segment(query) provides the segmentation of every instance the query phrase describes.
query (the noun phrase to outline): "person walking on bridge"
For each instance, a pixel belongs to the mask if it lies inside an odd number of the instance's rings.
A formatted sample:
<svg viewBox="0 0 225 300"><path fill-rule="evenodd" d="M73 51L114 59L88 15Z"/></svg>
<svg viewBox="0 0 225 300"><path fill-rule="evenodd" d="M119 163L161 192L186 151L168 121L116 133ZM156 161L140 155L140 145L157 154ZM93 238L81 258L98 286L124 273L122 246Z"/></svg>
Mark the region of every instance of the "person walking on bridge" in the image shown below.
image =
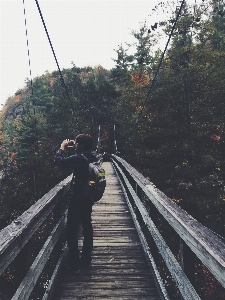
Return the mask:
<svg viewBox="0 0 225 300"><path fill-rule="evenodd" d="M56 166L73 170L73 176L70 187L70 200L68 209L67 224L67 240L69 251L69 265L70 269L73 274L79 274L80 267L87 268L91 268L91 255L93 247L93 232L91 215L93 203L84 197L84 186L88 180L89 172L89 165L87 162L87 158L89 163L97 161L95 153L91 152L93 141L90 135L80 134L73 140L69 140L67 139L62 142L60 148L57 152L54 161ZM79 260L78 239L78 231L80 223L82 223L84 240L82 250L81 257ZM65 149L69 147L75 150L75 154L67 157L65 157Z"/></svg>

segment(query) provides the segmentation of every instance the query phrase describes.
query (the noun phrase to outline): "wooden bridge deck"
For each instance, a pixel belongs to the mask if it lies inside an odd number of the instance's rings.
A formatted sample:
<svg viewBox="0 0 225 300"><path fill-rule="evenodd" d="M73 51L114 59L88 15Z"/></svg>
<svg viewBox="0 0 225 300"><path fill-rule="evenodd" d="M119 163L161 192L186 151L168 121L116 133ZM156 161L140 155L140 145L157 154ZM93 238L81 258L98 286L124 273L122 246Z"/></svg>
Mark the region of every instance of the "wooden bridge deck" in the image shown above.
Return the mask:
<svg viewBox="0 0 225 300"><path fill-rule="evenodd" d="M143 250L124 196L120 185L110 162L106 162L102 164L106 170L107 186L104 196L99 202L94 205L92 217L94 232L93 266L91 270L81 270L80 274L75 276L69 275L65 268L62 269L57 287L57 295L54 296L54 300L83 299L143 299L141 300L149 299L156 300L160 299L156 285L150 268L147 263ZM81 247L82 241L79 242Z"/></svg>

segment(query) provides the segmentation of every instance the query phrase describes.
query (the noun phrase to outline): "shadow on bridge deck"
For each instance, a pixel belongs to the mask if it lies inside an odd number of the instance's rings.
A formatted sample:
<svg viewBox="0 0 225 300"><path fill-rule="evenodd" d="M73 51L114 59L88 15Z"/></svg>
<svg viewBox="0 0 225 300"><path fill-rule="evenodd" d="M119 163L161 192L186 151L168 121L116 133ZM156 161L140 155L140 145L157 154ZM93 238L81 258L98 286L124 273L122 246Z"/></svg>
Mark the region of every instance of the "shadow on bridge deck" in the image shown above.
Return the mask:
<svg viewBox="0 0 225 300"><path fill-rule="evenodd" d="M155 300L160 298L150 267L149 267L137 233L123 193L111 163L105 162L103 166L106 172L107 186L105 193L102 199L94 205L92 217L94 232L94 242L92 270L81 270L80 274L75 276L68 274L65 267L62 268L57 285L57 289L53 297L54 300L79 299L143 299L150 299ZM82 245L82 241L80 241L80 246Z"/></svg>

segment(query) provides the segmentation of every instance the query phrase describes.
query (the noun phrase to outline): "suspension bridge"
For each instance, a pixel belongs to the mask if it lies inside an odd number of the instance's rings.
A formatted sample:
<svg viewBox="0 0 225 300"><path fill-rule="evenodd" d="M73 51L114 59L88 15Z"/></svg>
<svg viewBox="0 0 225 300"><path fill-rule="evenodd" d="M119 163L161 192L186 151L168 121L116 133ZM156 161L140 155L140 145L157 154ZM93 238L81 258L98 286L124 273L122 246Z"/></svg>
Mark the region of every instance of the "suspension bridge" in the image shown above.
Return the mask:
<svg viewBox="0 0 225 300"><path fill-rule="evenodd" d="M208 270L215 283L224 291L225 283L225 245L224 241L189 215L172 201L123 159L113 154L110 162L102 162L106 172L107 187L103 197L98 203L94 205L92 214L94 233L93 266L91 270L81 270L80 275L74 276L69 274L67 268L67 247L65 239L65 229L67 209L67 194L72 175L61 182L52 189L18 218L0 232L0 253L1 293L2 299L122 299L170 299L171 290L176 291L178 299L202 299L198 285L202 284L198 277L199 269ZM82 233L79 242L80 248L82 244ZM171 233L168 239L168 228Z"/></svg>
<svg viewBox="0 0 225 300"><path fill-rule="evenodd" d="M90 270L82 269L79 275L70 275L67 269L67 258L68 250L65 235L65 227L67 215L67 204L69 187L72 174L53 188L19 217L0 232L0 296L2 300L30 299L55 300L82 299L167 299L183 299L191 300L203 299L202 286L212 283L221 291L220 295L225 295L225 245L224 240L200 223L177 205L127 162L117 155L117 145L114 133L113 154L108 162L101 162L106 172L107 185L103 198L93 206L92 218L94 231L93 266ZM144 107L150 93L154 86L155 80L184 2L182 1L168 41L142 108ZM37 5L58 67L61 81L67 94L76 123L80 127L58 64L37 0ZM79 248L82 246L82 228L80 228ZM100 132L98 138L97 152L100 153ZM141 116L141 110L137 121ZM99 159L103 160L100 154Z"/></svg>

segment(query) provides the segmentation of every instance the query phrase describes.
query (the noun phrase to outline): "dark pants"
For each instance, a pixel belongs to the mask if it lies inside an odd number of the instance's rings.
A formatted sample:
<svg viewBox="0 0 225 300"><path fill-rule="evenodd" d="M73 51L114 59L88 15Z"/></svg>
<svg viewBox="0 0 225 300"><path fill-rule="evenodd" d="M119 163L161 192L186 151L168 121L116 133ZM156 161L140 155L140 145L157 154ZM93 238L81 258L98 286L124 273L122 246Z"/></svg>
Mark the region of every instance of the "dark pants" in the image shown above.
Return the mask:
<svg viewBox="0 0 225 300"><path fill-rule="evenodd" d="M83 262L90 263L91 261L91 255L93 247L93 232L91 215L92 211L92 204L87 202L72 195L70 201L68 210L67 223L67 241L69 249L69 255L70 265L75 267L78 265L79 261L78 238L79 225L82 224L84 240L83 241L82 253L81 258Z"/></svg>

